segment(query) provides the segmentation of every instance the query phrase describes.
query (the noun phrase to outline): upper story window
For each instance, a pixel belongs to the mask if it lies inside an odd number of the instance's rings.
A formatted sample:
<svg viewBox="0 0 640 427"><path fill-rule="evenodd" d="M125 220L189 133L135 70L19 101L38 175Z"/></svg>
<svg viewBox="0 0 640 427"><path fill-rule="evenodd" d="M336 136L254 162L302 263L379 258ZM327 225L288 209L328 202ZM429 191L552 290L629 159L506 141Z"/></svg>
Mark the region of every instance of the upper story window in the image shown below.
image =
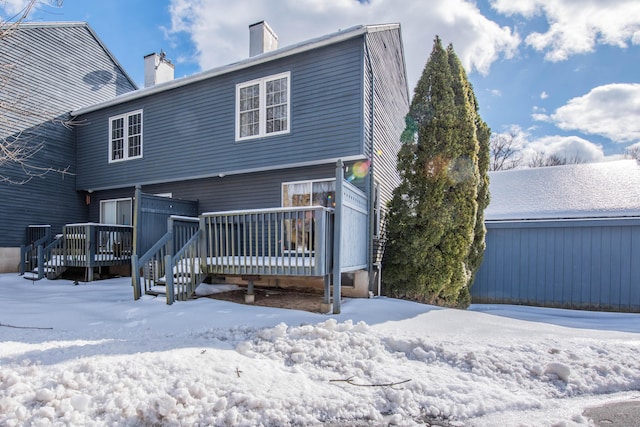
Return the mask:
<svg viewBox="0 0 640 427"><path fill-rule="evenodd" d="M117 116L110 117L109 122L109 130L110 134L109 141L109 162L114 162L142 157L142 110L136 111Z"/></svg>
<svg viewBox="0 0 640 427"><path fill-rule="evenodd" d="M285 133L290 132L290 72L270 76L236 85L236 140L243 140Z"/></svg>

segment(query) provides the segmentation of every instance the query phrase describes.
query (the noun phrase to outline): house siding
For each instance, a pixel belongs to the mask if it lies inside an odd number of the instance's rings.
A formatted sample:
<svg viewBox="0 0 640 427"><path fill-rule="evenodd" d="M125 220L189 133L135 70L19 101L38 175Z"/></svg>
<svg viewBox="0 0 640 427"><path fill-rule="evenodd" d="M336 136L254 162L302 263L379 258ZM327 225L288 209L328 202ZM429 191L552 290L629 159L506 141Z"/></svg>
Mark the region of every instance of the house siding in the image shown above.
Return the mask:
<svg viewBox="0 0 640 427"><path fill-rule="evenodd" d="M171 193L172 197L177 199L198 201L199 213L229 210L253 209L281 207L281 184L284 182L335 178L335 164L327 164L301 168L295 168L227 176L149 185L142 186L142 191L149 194ZM134 196L135 187L128 187L123 189L100 191L92 194L90 220L97 223L100 219L100 200L114 199ZM354 184L362 185L365 180L360 180Z"/></svg>
<svg viewBox="0 0 640 427"><path fill-rule="evenodd" d="M483 261L471 290L473 303L500 303L627 312L640 312L640 265L636 261L640 255L640 218L611 218L603 219L487 222L487 247Z"/></svg>
<svg viewBox="0 0 640 427"><path fill-rule="evenodd" d="M31 224L51 224L53 233L59 233L65 223L87 220L88 211L84 195L75 191L77 174L74 130L60 124L70 118L68 112L74 109L107 100L136 88L85 23L64 23L60 24L24 24L9 36L0 41L0 62L11 67L2 67L0 71L8 82L3 88L0 99L30 112L29 116L19 115L3 112L7 120L0 123L0 138L20 135L21 140L36 144L44 144L42 149L29 160L29 164L38 167L66 170L68 174L50 172L43 177L37 177L22 185L0 183L0 200L5 201L5 207L0 212L0 247L14 248L26 243L26 227ZM4 164L2 174L18 181L25 177L19 165Z"/></svg>
<svg viewBox="0 0 640 427"><path fill-rule="evenodd" d="M230 73L213 77L86 114L77 118L89 124L77 129L78 151L78 169L77 190L104 189L212 177L243 172L282 168L297 164L323 163L329 159L354 157L362 154L363 129L361 124L362 110L362 37L353 39L279 59ZM290 133L239 142L235 142L235 98L236 84L287 71L291 72L291 114ZM139 109L143 110L143 158L109 164L108 141L109 117Z"/></svg>
<svg viewBox="0 0 640 427"><path fill-rule="evenodd" d="M400 28L367 34L367 44L369 54L365 64L366 68L365 99L365 111L364 118L367 130L371 124L371 119L373 115L373 126L374 150L371 154L371 134L365 135L365 150L369 158L373 158L373 175L380 188L380 238L375 238L373 252L374 262L380 262L384 252L384 227L387 208L387 202L391 200L393 191L401 181L396 168L398 152L401 146L400 137L405 125L404 120L409 108L410 99L407 84ZM370 72L374 76L373 86L370 80ZM373 106L371 102L371 93L373 89Z"/></svg>

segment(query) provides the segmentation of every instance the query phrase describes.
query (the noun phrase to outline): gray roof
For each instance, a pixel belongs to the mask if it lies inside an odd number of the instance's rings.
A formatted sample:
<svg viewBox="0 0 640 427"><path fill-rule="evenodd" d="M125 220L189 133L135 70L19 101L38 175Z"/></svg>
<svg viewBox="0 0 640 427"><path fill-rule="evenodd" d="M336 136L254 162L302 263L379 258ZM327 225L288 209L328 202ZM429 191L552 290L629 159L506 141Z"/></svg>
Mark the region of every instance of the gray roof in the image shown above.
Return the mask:
<svg viewBox="0 0 640 427"><path fill-rule="evenodd" d="M490 172L491 201L485 213L486 220L556 219L575 218L591 218L640 216L640 167L635 160L620 160L607 162Z"/></svg>
<svg viewBox="0 0 640 427"><path fill-rule="evenodd" d="M52 23L21 23L12 30L9 36L0 40L0 62L8 66L4 68L3 74L7 77L7 84L3 87L1 97L20 106L13 111L31 111L30 115L6 112L7 125L4 131L11 133L21 131L45 120L68 114L72 110L104 101L137 89L135 82L131 79L111 53L99 39L86 22L54 22Z"/></svg>
<svg viewBox="0 0 640 427"><path fill-rule="evenodd" d="M75 110L71 114L75 116L87 113L111 106L148 96L152 94L169 90L207 79L278 59L337 43L369 33L400 28L400 24L364 25L355 26L350 28L281 48L245 59L237 62L166 82L132 92L107 101Z"/></svg>

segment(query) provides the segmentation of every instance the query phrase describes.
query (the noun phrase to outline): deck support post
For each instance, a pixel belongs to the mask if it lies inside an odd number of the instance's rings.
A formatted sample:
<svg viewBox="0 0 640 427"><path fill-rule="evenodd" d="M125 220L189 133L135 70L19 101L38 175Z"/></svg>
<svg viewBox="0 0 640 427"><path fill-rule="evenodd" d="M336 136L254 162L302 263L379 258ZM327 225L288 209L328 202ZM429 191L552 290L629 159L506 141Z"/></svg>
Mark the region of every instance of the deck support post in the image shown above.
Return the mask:
<svg viewBox="0 0 640 427"><path fill-rule="evenodd" d="M38 280L43 279L45 276L44 255L44 245L40 244L42 245L38 245L37 251L38 275Z"/></svg>
<svg viewBox="0 0 640 427"><path fill-rule="evenodd" d="M336 166L336 179L335 198L336 205L334 215L334 230L333 253L333 314L340 314L341 296L341 237L343 192L344 170L344 164L342 160L338 160Z"/></svg>
<svg viewBox="0 0 640 427"><path fill-rule="evenodd" d="M131 265L132 283L134 294L134 300L137 300L141 298L141 287L140 272L140 268L137 254L134 252L131 258Z"/></svg>
<svg viewBox="0 0 640 427"><path fill-rule="evenodd" d="M94 234L96 231L95 227L92 227L92 224L84 224L84 231L85 241L84 246L85 258L84 258L87 268L87 281L93 281L94 275L95 249L93 248L97 241L97 236Z"/></svg>
<svg viewBox="0 0 640 427"><path fill-rule="evenodd" d="M247 293L245 296L245 303L249 304L253 304L255 301L254 287L254 283L253 280L249 280L248 283Z"/></svg>
<svg viewBox="0 0 640 427"><path fill-rule="evenodd" d="M320 312L324 314L328 314L332 311L331 296L331 275L328 274L324 276L324 296L322 304L321 302Z"/></svg>
<svg viewBox="0 0 640 427"><path fill-rule="evenodd" d="M174 277L173 267L172 262L172 255L165 255L164 261L165 265L165 275L166 281L165 279L166 295L166 303L171 306L175 300Z"/></svg>

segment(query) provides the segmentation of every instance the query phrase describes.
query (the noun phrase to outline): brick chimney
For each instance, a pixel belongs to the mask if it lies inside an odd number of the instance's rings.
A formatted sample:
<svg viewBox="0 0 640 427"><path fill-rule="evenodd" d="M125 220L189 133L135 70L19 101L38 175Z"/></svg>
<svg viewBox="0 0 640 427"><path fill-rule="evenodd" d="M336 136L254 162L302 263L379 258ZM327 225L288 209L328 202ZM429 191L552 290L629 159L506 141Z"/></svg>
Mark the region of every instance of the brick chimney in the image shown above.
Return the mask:
<svg viewBox="0 0 640 427"><path fill-rule="evenodd" d="M278 37L268 24L264 21L261 21L249 26L250 36L250 56L255 56L278 48Z"/></svg>
<svg viewBox="0 0 640 427"><path fill-rule="evenodd" d="M149 54L144 57L144 77L145 81L144 83L145 87L149 87L161 83L173 80L174 78L174 65L166 57L165 53L161 50L160 54L154 53Z"/></svg>

